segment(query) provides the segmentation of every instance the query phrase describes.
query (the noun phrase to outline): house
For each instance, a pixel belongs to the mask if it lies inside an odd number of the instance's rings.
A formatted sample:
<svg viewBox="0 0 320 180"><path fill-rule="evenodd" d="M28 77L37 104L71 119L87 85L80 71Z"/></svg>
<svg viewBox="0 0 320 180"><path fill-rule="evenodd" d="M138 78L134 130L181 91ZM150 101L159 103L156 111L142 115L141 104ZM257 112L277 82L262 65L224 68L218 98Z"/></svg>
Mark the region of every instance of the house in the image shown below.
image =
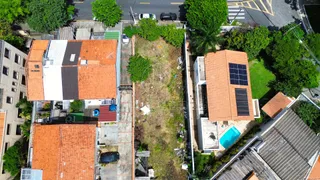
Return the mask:
<svg viewBox="0 0 320 180"><path fill-rule="evenodd" d="M95 159L96 147L96 126L88 124L77 124L43 125L34 125L32 155L31 170L42 171L42 180L63 179L95 179L95 165L96 157Z"/></svg>
<svg viewBox="0 0 320 180"><path fill-rule="evenodd" d="M42 100L71 100L78 99L82 100L99 99L109 99L116 98L117 86L116 66L117 56L117 40L46 40L34 40L31 50L28 56L26 71L27 75L27 96L29 101Z"/></svg>
<svg viewBox="0 0 320 180"><path fill-rule="evenodd" d="M277 107L273 111L269 111L270 115L274 117L270 122L262 126L262 132L258 134L251 144L249 143L244 150L236 155L231 165L224 167L225 171L222 169L213 178L221 180L243 179L247 179L253 172L258 180L290 180L295 179L299 180L312 179L319 179L320 177L317 171L319 168L320 142L320 137L306 125L303 121L292 109L296 100L292 101L288 105L285 99L288 98L281 93L278 94L265 105L265 107ZM287 104L287 105L284 107L278 104ZM297 99L301 99L299 96Z"/></svg>
<svg viewBox="0 0 320 180"><path fill-rule="evenodd" d="M7 179L10 177L10 173L6 173L3 169L3 163L2 158L4 154L9 147L14 145L14 143L22 137L22 133L20 128L24 121L19 114L21 113L21 109L15 107L17 103L18 103L20 99L24 98L26 94L26 87L25 66L27 55L13 46L6 42L0 39L0 67L2 71L0 77L0 141L1 139L0 148L0 166L1 170L0 179Z"/></svg>
<svg viewBox="0 0 320 180"><path fill-rule="evenodd" d="M225 50L214 53L209 53L204 57L197 57L197 58L194 64L194 79L196 103L196 111L199 142L199 149L205 152L210 152L214 150L225 149L231 146L245 129L246 125L256 118L260 116L259 106L258 101L252 99L250 78L249 71L247 54L244 52ZM232 142L221 142L222 134L230 132L228 129L234 130L238 137L234 137Z"/></svg>
<svg viewBox="0 0 320 180"><path fill-rule="evenodd" d="M294 98L292 98L285 96L282 92L278 92L269 102L262 107L262 109L269 117L273 118L280 112L284 109L291 103L294 101Z"/></svg>
<svg viewBox="0 0 320 180"><path fill-rule="evenodd" d="M51 112L50 123L53 119L56 122L69 118L68 121L82 121L83 117L87 120L98 120L98 116L100 111L105 118L100 118L100 121L117 121L116 108L109 108L117 104L118 96L118 82L120 78L117 72L119 57L117 50L117 40L34 40L28 56L26 69L27 83L27 96L29 101L34 101L47 100L52 101L53 107ZM70 103L74 100L83 100L86 110L81 114L71 115L67 116L70 109ZM44 122L44 119L39 119L38 122Z"/></svg>

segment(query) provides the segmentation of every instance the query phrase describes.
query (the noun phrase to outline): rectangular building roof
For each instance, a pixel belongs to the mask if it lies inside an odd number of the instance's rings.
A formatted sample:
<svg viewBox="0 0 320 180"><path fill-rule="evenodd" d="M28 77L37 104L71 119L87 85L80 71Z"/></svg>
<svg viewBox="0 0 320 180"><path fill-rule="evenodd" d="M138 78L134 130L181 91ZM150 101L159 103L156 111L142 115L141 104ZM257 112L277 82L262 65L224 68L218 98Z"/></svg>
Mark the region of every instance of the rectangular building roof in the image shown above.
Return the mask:
<svg viewBox="0 0 320 180"><path fill-rule="evenodd" d="M43 180L74 179L94 179L95 159L95 152L96 130L95 125L83 124L64 124L62 125L35 125L33 139L33 150L32 169L39 169L43 170Z"/></svg>
<svg viewBox="0 0 320 180"><path fill-rule="evenodd" d="M208 53L205 58L205 70L206 74L207 94L208 104L209 120L214 121L239 120L254 120L253 108L249 70L247 54L243 52L232 51L228 50L223 51L219 51L215 53ZM241 92L246 91L246 102L242 102L242 97L237 102L236 89L242 89ZM248 116L243 113L239 113L241 108L243 111L243 108L247 108L249 112ZM238 65L242 68L230 70L230 67L234 65L234 64ZM240 84L240 78L241 79L247 79L247 85L242 85L242 80ZM246 107L243 107L244 103L247 103ZM242 72L243 66L246 71ZM233 70L237 72L235 74ZM239 83L236 83L237 79Z"/></svg>
<svg viewBox="0 0 320 180"><path fill-rule="evenodd" d="M95 99L116 98L116 72L117 40L85 40L81 41L75 40L63 40L41 41L35 40L29 54L27 65L27 96L29 100L55 100L78 99Z"/></svg>
<svg viewBox="0 0 320 180"><path fill-rule="evenodd" d="M316 155L320 149L320 137L315 134L298 116L289 108L284 115L275 123L275 125L264 134L263 133L262 138L265 143L265 145L260 148L259 154L262 158L274 171L279 177L285 180L300 179L304 179L308 172L311 167L311 164L309 164L309 160Z"/></svg>

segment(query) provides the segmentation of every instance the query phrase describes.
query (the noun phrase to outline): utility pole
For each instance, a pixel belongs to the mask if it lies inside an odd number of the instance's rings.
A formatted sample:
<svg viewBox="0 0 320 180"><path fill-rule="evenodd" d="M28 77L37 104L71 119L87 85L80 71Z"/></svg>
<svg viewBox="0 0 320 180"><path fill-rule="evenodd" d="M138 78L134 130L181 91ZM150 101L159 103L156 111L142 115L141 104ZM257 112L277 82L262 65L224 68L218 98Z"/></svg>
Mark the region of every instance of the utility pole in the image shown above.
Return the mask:
<svg viewBox="0 0 320 180"><path fill-rule="evenodd" d="M130 7L130 11L133 19L134 25L136 24L136 20L131 6Z"/></svg>

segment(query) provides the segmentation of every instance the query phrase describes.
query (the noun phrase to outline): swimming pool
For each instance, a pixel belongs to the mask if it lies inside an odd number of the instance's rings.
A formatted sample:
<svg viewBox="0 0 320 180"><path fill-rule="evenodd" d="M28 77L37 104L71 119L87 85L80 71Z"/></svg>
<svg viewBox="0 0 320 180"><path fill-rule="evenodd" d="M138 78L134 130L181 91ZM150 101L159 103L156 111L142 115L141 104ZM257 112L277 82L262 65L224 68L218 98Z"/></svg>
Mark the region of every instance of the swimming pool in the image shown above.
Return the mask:
<svg viewBox="0 0 320 180"><path fill-rule="evenodd" d="M232 126L220 139L220 144L226 149L227 149L232 145L234 144L236 140L240 137L241 134L238 129L234 126Z"/></svg>

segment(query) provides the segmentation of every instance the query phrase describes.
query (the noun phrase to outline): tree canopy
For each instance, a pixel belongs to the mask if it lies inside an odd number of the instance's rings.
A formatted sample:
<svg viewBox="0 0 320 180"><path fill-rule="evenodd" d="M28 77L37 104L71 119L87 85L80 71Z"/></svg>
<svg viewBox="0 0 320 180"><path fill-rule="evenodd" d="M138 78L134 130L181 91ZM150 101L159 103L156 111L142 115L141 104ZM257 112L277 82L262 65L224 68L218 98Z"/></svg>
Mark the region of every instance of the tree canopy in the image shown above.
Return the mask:
<svg viewBox="0 0 320 180"><path fill-rule="evenodd" d="M144 58L141 56L137 54L131 57L130 58L130 59L128 67L128 71L130 75L131 80L134 82L141 82L146 80L149 76L152 71L152 69L151 60Z"/></svg>
<svg viewBox="0 0 320 180"><path fill-rule="evenodd" d="M240 50L241 50L245 51L248 55L249 59L253 59L254 58L259 54L261 50L266 48L269 44L270 40L269 36L270 32L269 31L266 27L262 26L260 26L244 33L245 32L240 32L239 30L235 30L230 33L229 37L227 37L227 47L231 49Z"/></svg>
<svg viewBox="0 0 320 180"><path fill-rule="evenodd" d="M27 19L27 22L31 28L35 30L35 31L47 33L56 29L64 25L68 20L69 19L67 9L66 1L64 0L30 0L30 2L28 5L28 9L31 14Z"/></svg>
<svg viewBox="0 0 320 180"><path fill-rule="evenodd" d="M25 155L26 155L22 150L22 143L19 141L17 141L14 145L8 148L3 157L4 162L3 165L4 170L8 172L13 176L17 175L20 171L20 169L23 165L25 160Z"/></svg>
<svg viewBox="0 0 320 180"><path fill-rule="evenodd" d="M320 111L312 104L307 102L301 101L295 109L295 111L300 118L312 129L317 133L319 133L320 131Z"/></svg>
<svg viewBox="0 0 320 180"><path fill-rule="evenodd" d="M161 35L161 31L160 27L157 26L157 22L156 21L149 18L147 19L143 19L139 21L139 29L138 34L145 39L147 39L149 41L154 41L158 39L159 39L160 35Z"/></svg>
<svg viewBox="0 0 320 180"><path fill-rule="evenodd" d="M107 26L115 26L121 19L122 11L120 7L120 6L117 5L116 0L94 0L96 1L92 2L92 9L93 15L97 20L102 22Z"/></svg>
<svg viewBox="0 0 320 180"><path fill-rule="evenodd" d="M317 58L320 59L320 34L312 33L307 35L306 40L308 46L312 51Z"/></svg>
<svg viewBox="0 0 320 180"><path fill-rule="evenodd" d="M10 23L12 23L19 17L25 16L28 12L28 10L25 4L27 0L1 0L0 3L0 19L6 21Z"/></svg>
<svg viewBox="0 0 320 180"><path fill-rule="evenodd" d="M14 46L21 49L23 47L24 43L24 38L21 37L14 34L11 28L11 24L9 22L2 20L0 20L0 39L4 40Z"/></svg>
<svg viewBox="0 0 320 180"><path fill-rule="evenodd" d="M198 55L202 55L206 54L210 52L215 52L216 50L216 45L223 40L222 39L218 34L219 34L219 31L209 27L205 26L198 29L193 32L192 31L191 42L191 47L194 52Z"/></svg>
<svg viewBox="0 0 320 180"><path fill-rule="evenodd" d="M214 31L218 30L222 24L222 23L226 22L227 18L228 9L227 6L227 1L225 0L186 0L185 3L187 13L186 15L188 23L189 24L191 28L196 29L206 26L213 28L214 28Z"/></svg>

